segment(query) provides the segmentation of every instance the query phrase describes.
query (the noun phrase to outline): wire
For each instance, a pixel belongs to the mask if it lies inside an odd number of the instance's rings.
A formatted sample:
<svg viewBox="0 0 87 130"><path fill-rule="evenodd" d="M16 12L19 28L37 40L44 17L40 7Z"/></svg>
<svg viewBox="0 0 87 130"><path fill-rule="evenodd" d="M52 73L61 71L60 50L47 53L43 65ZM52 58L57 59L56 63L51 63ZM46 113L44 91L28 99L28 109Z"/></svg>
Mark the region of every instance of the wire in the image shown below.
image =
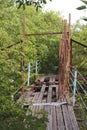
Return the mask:
<svg viewBox="0 0 87 130"><path fill-rule="evenodd" d="M87 96L87 93L85 89L83 87L77 79L77 83L78 83L80 87ZM74 77L74 75L70 70L71 75ZM79 72L80 75L82 76L79 71L77 70L75 71ZM76 68L75 67L75 69L76 69ZM83 78L84 80L84 77Z"/></svg>
<svg viewBox="0 0 87 130"><path fill-rule="evenodd" d="M87 93L78 80L77 81L77 82L79 85L81 89L82 89L86 96L87 96Z"/></svg>
<svg viewBox="0 0 87 130"><path fill-rule="evenodd" d="M87 107L85 103L78 90L77 91L77 87L76 90L78 94L79 95L82 102L86 109L87 109ZM81 89L82 89L86 96L87 94L87 93L83 87L78 80L76 82L78 83ZM74 75L70 70L71 75L74 77ZM72 77L71 80L73 83Z"/></svg>
<svg viewBox="0 0 87 130"><path fill-rule="evenodd" d="M71 77L70 79L72 83L73 86L73 81ZM74 88L70 87L72 92L73 94L73 89Z"/></svg>
<svg viewBox="0 0 87 130"><path fill-rule="evenodd" d="M81 95L77 89L76 90L83 104L87 111L87 107Z"/></svg>
<svg viewBox="0 0 87 130"><path fill-rule="evenodd" d="M77 43L75 44L79 44L79 45L84 47L87 48L87 46L73 39L71 39L71 41Z"/></svg>
<svg viewBox="0 0 87 130"><path fill-rule="evenodd" d="M72 71L70 71L71 74L74 78L74 73L73 75Z"/></svg>
<svg viewBox="0 0 87 130"><path fill-rule="evenodd" d="M86 84L87 82L86 80L81 73L77 70L79 75L80 75L85 82Z"/></svg>

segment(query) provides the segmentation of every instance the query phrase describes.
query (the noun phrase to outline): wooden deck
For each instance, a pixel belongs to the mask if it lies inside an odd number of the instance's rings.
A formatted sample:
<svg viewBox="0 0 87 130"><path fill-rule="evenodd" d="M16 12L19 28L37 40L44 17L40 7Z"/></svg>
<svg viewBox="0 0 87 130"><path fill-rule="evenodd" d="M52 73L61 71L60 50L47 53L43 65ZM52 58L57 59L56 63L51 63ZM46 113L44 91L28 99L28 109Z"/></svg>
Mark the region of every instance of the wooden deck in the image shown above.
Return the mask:
<svg viewBox="0 0 87 130"><path fill-rule="evenodd" d="M48 82L45 83L41 85L41 84L37 87L38 86L33 86L37 88L35 90L29 89L26 93L25 91L24 97L24 101L27 105L31 100L33 102L33 106L30 106L34 112L35 111L42 109L46 110L48 113L48 117L49 123L48 121L46 130L79 130L79 129L76 119L73 109L73 106L72 105L67 103L65 99L62 101L61 102L57 100L58 94L58 84L53 77L50 77L49 81L49 85ZM19 102L23 99L20 97L18 101Z"/></svg>

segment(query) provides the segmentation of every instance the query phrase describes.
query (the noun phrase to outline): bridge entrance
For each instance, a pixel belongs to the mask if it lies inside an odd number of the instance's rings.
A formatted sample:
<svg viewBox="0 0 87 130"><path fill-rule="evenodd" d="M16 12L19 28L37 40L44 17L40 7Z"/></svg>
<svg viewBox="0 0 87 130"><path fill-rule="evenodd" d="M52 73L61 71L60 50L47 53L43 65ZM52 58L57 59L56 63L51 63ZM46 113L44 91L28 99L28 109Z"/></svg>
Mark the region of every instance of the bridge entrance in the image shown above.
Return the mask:
<svg viewBox="0 0 87 130"><path fill-rule="evenodd" d="M59 61L58 68L59 66L59 71L58 75L50 75L46 77L40 77L29 89L25 94L22 90L22 94L24 94L19 98L18 102L22 101L23 96L26 103L24 107L28 106L28 108L31 108L34 114L37 110L41 109L45 109L48 113L48 118L49 122L47 124L47 129L45 130L79 130L79 129L76 118L74 113L73 106L74 102L73 102L73 105L70 101L69 93L70 87L70 82L72 75L75 79L75 82L71 81L73 82L74 89L73 96L73 101L74 101L75 101L76 85L76 71L75 74L75 78L74 75L71 71L72 67L72 41L83 46L82 44L72 39L71 38L71 17L69 14L69 19L68 24L66 20L63 21L63 28L62 32L55 32L39 34L26 34L25 25L25 19L24 17L23 33L24 37L24 41L25 43L25 38L29 36L33 36L50 35L61 34L62 36L59 47ZM30 106L29 103L31 101L33 102L33 106ZM22 89L24 87L22 83ZM86 95L87 95L87 93L84 91ZM82 87L81 87L82 89L84 88ZM85 107L87 106L85 105L84 105ZM71 88L73 89L72 86Z"/></svg>
<svg viewBox="0 0 87 130"><path fill-rule="evenodd" d="M67 24L67 20L64 20L63 23L63 28L62 32L52 32L48 33L36 34L27 34L25 29L26 25L26 21L24 16L23 22L24 20L23 25L23 30L24 40L25 42L25 38L29 36L29 37L32 36L36 36L49 35L62 34L62 37L60 41L59 50L59 62L58 66L59 70L58 77L59 84L58 91L58 99L62 99L64 96L69 94L69 88L70 72L70 67L72 56L72 49L70 37L70 32L71 28L70 30L71 20L71 16L69 13L69 21ZM22 88L22 94L23 92L23 87ZM22 85L23 86L24 82Z"/></svg>

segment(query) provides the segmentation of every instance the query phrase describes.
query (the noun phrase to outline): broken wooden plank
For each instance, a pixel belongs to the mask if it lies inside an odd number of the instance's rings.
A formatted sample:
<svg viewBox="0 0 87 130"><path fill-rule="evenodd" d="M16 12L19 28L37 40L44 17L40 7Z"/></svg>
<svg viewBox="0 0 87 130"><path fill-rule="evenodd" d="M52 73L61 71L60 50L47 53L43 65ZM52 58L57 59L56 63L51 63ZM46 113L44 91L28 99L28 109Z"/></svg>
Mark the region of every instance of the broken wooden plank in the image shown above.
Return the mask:
<svg viewBox="0 0 87 130"><path fill-rule="evenodd" d="M47 86L43 85L41 89L40 95L39 96L37 102L40 102L38 103L42 102L43 96L45 91L45 87Z"/></svg>

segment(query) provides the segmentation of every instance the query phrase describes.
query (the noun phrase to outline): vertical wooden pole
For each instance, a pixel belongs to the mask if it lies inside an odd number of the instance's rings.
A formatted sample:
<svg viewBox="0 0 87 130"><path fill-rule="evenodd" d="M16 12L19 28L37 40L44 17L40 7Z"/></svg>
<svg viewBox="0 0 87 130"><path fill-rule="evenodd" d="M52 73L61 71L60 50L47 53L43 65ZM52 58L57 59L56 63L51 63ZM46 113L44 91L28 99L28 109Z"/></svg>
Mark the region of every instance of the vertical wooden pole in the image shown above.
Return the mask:
<svg viewBox="0 0 87 130"><path fill-rule="evenodd" d="M28 70L28 87L30 84L30 71L31 65L29 61Z"/></svg>
<svg viewBox="0 0 87 130"><path fill-rule="evenodd" d="M62 37L60 42L59 51L59 75L58 76L59 80L58 93L58 98L61 99L63 97L64 93L64 85L65 77L65 73L66 59L66 50L65 52L66 46L65 47L66 43L66 39L67 37L66 28L66 20L63 21L63 26Z"/></svg>
<svg viewBox="0 0 87 130"><path fill-rule="evenodd" d="M72 47L71 34L71 14L69 14L69 34L70 46L70 66L72 66Z"/></svg>
<svg viewBox="0 0 87 130"><path fill-rule="evenodd" d="M71 14L69 14L69 19L68 30L67 39L66 46L67 50L65 51L67 51L67 55L66 66L66 74L65 78L66 76L65 80L66 84L65 85L65 92L68 103L69 101L69 93L70 83L69 85L70 79L70 73L71 61L72 57L71 59L71 38L70 40L71 33L70 35L71 31Z"/></svg>
<svg viewBox="0 0 87 130"><path fill-rule="evenodd" d="M69 37L70 39L71 33L71 14L69 14L69 22L68 27Z"/></svg>
<svg viewBox="0 0 87 130"><path fill-rule="evenodd" d="M59 99L63 98L64 96L69 95L69 86L70 74L70 70L71 56L71 47L70 32L71 20L71 16L69 13L69 23L67 27L67 22L68 21L64 20L63 27L62 39L61 39L59 51L59 76L58 74L59 78L59 81L58 94Z"/></svg>
<svg viewBox="0 0 87 130"><path fill-rule="evenodd" d="M24 94L24 57L23 55L21 59L22 67L22 97ZM21 49L22 49L22 52L24 52L24 49L23 44L25 41L25 15L23 18L23 41Z"/></svg>

